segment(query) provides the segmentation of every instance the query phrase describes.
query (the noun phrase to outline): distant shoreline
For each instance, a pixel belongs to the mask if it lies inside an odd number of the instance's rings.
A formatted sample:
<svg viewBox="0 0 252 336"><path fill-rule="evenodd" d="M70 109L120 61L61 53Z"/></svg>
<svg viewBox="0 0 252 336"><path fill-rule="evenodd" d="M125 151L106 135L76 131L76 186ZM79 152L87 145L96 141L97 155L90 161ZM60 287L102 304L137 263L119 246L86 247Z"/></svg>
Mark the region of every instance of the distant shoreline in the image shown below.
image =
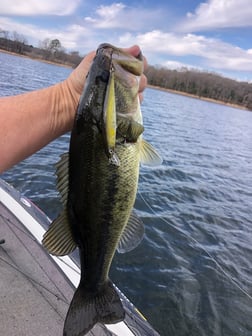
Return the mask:
<svg viewBox="0 0 252 336"><path fill-rule="evenodd" d="M60 66L67 68L74 68L69 64L65 64L52 61L46 60L42 58L37 57L33 57L30 55L23 54L17 53L11 51L3 50L5 49L0 49L0 52L16 56L30 59L38 61L49 64Z"/></svg>
<svg viewBox="0 0 252 336"><path fill-rule="evenodd" d="M148 84L147 87L154 89L163 91L179 95L181 95L206 101L228 106L234 108L243 110L250 111L249 109L241 105L233 104L229 103L219 100L217 100L210 98L199 96L184 92L165 88ZM73 68L72 66L68 64L64 64L52 61L50 61L37 57L33 57L29 55L21 54L9 51L3 50L5 49L0 49L0 52L5 53L12 55L31 59L36 60L41 62L59 66L67 68Z"/></svg>
<svg viewBox="0 0 252 336"><path fill-rule="evenodd" d="M252 112L249 109L241 105L234 104L225 102L220 100L217 100L210 98L199 96L184 92L161 87L148 84L147 87L151 88L152 89L163 91L175 94L198 99L214 103L228 106L234 108L248 111Z"/></svg>

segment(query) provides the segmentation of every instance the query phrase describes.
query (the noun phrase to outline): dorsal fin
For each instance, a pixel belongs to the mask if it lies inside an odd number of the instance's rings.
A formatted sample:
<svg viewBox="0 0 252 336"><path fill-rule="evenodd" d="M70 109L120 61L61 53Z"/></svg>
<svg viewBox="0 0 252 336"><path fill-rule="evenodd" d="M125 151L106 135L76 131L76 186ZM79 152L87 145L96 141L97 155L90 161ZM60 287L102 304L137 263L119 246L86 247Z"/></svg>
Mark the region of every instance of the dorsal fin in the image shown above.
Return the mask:
<svg viewBox="0 0 252 336"><path fill-rule="evenodd" d="M56 185L59 192L61 196L61 198L63 205L66 205L68 192L68 182L69 172L68 174L69 152L62 154L60 160L55 164L56 170L57 179L57 183Z"/></svg>

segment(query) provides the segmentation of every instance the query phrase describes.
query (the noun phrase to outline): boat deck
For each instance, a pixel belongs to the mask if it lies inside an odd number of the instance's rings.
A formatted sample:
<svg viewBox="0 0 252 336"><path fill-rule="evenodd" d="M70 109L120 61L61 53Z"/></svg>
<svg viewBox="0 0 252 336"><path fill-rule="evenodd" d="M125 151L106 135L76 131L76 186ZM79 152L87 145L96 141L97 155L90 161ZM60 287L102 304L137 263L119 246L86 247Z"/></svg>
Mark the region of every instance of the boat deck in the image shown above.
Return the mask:
<svg viewBox="0 0 252 336"><path fill-rule="evenodd" d="M70 302L74 292L74 288L57 268L54 263L48 256L43 249L10 212L0 203L0 240L5 239L4 243L0 245L0 321L1 334L11 336L58 335L62 335L62 329L66 313Z"/></svg>
<svg viewBox="0 0 252 336"><path fill-rule="evenodd" d="M0 335L17 336L62 336L65 317L74 292L80 278L80 271L77 265L68 257L62 257L58 258L50 256L44 249L40 242L45 231L45 225L47 228L51 220L27 199L21 196L18 191L0 179ZM90 336L132 336L136 335L147 336L159 336L135 307L118 289L126 314L125 320L115 324L107 325L97 324L85 335Z"/></svg>

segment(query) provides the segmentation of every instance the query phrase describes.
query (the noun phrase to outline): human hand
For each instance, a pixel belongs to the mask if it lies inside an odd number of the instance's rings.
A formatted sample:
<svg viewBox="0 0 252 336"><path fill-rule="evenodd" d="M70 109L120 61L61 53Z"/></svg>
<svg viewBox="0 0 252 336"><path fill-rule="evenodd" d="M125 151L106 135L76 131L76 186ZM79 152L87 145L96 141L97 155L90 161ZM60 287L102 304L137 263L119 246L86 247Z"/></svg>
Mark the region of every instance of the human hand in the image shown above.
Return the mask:
<svg viewBox="0 0 252 336"><path fill-rule="evenodd" d="M96 53L95 51L92 51L84 57L84 58L75 70L71 74L66 80L67 88L71 92L71 96L74 101L74 105L77 107L84 85L87 75ZM139 86L139 93L140 103L143 99L143 92L147 84L147 80L146 75L142 74L140 79ZM133 56L137 57L141 51L139 46L135 45L131 47L122 49ZM144 57L144 71L147 67L147 62Z"/></svg>
<svg viewBox="0 0 252 336"><path fill-rule="evenodd" d="M139 87L139 92L138 90L140 102L144 101L143 100L143 92L147 85L147 79L145 75L143 73L140 78ZM139 46L135 45L129 48L122 49L133 56L137 57L140 54L141 50ZM144 56L144 69L142 70L146 70L147 66L148 66L146 58Z"/></svg>
<svg viewBox="0 0 252 336"><path fill-rule="evenodd" d="M95 56L95 52L90 52L82 61L79 66L75 69L67 79L50 87L14 96L4 97L0 98L0 123L1 127L0 148L0 173L39 150L53 140L65 133L72 130L77 107L89 69ZM143 91L147 83L146 77L142 74L139 84L139 92L140 102L143 98ZM138 56L141 49L137 46L133 46L124 50L134 56ZM144 64L144 68L148 67L145 59ZM33 126L27 128L28 124Z"/></svg>

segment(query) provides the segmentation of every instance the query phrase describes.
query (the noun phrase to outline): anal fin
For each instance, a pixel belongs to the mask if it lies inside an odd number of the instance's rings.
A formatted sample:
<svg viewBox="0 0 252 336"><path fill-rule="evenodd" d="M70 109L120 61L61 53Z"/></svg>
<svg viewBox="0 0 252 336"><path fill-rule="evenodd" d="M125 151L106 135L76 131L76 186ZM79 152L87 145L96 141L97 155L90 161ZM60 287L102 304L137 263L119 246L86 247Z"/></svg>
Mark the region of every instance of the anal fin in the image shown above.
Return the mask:
<svg viewBox="0 0 252 336"><path fill-rule="evenodd" d="M48 230L44 235L42 242L43 246L48 250L48 252L54 255L61 256L66 255L72 252L77 246L73 238L69 223L66 208L51 224Z"/></svg>

